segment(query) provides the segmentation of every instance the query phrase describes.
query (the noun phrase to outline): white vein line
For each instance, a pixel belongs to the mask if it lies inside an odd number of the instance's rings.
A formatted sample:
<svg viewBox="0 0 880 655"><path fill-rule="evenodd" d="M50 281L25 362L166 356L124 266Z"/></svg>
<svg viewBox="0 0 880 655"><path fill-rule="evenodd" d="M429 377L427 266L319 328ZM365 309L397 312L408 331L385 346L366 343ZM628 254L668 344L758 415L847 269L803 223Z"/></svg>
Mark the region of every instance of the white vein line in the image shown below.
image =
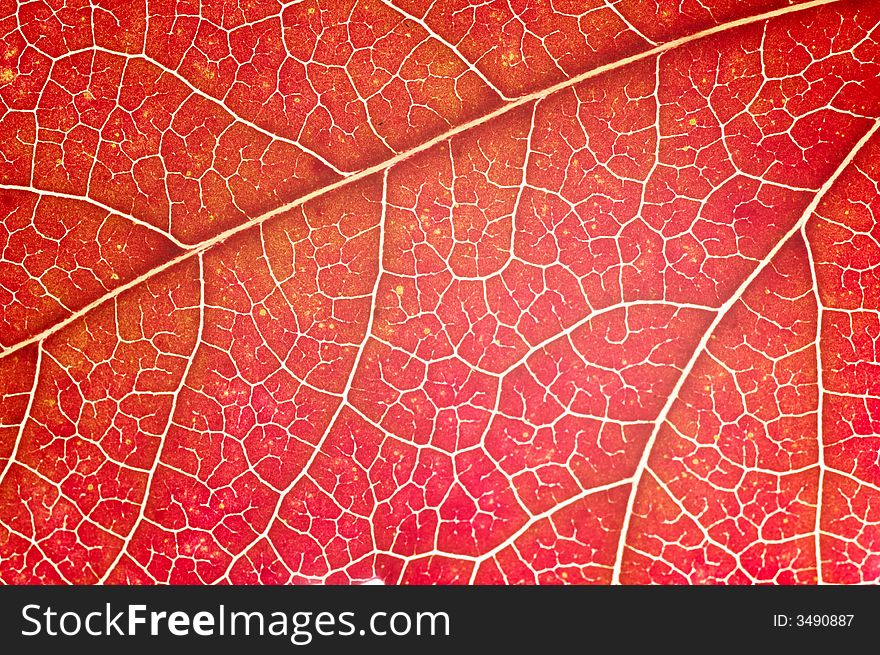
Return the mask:
<svg viewBox="0 0 880 655"><path fill-rule="evenodd" d="M372 305L363 338L358 349L338 405L321 438L315 446L309 458L302 467L300 471L279 494L272 513L263 530L231 560L224 575L217 578L217 582L228 579L236 563L246 555L252 547L263 539L267 539L272 528L278 519L281 507L285 499L303 478L307 477L311 468L327 440L344 408L349 406L348 397L355 377L366 349L366 345L372 333L375 317L378 312L377 302L379 285L384 271L383 261L385 229L387 210L388 171L386 169L383 180L381 214L379 223L378 268L371 295Z"/></svg>
<svg viewBox="0 0 880 655"><path fill-rule="evenodd" d="M609 8L633 33L651 45L656 46L657 42L647 37L644 33L637 29L633 23L616 7L620 0L615 0L610 2L606 2L605 6Z"/></svg>
<svg viewBox="0 0 880 655"><path fill-rule="evenodd" d="M138 515L112 563L108 566L103 576L99 579L98 584L104 584L116 568L119 562L126 553L131 542L139 526L145 519L147 505L149 501L153 483L156 478L156 472L160 464L169 433L173 424L176 411L182 389L185 385L194 361L201 344L205 319L205 295L204 268L202 258L199 256L199 281L200 285L199 312L199 322L195 342L172 402L166 426L160 438L160 445L157 451L152 465L148 473L147 483Z"/></svg>
<svg viewBox="0 0 880 655"><path fill-rule="evenodd" d="M818 482L814 533L817 583L821 585L824 581L823 576L821 548L821 524L825 475L827 469L825 464L823 419L824 397L823 369L821 358L821 348L823 313L824 308L818 291L819 283L812 245L809 241L804 224L801 229L801 234L805 244L811 277L811 285L817 308L816 322L815 359L817 378L817 412L816 429L818 453Z"/></svg>
<svg viewBox="0 0 880 655"><path fill-rule="evenodd" d="M5 521L0 520L0 525L12 534L27 542L38 551L42 558L41 563L46 563L52 568L55 573L65 584L70 585L74 584L58 569L57 564L46 552L41 545L41 542L46 542L45 538L38 540L35 534L30 536L19 531ZM32 529L34 524L33 514L29 512L31 519L30 521ZM92 567L88 564L89 568Z"/></svg>
<svg viewBox="0 0 880 655"><path fill-rule="evenodd" d="M691 357L678 379L658 417L633 477L634 481L630 493L623 525L620 533L612 580L612 584L620 584L620 573L635 501L640 481L647 468L649 459L656 439L673 405L677 402L680 391L697 361L705 349L711 336L730 309L741 299L742 295L790 239L802 229L828 191L860 151L880 128L880 120L875 120L872 126L855 145L815 195L793 227L780 239L731 296L717 311L715 318L704 332Z"/></svg>
<svg viewBox="0 0 880 655"><path fill-rule="evenodd" d="M82 202L102 210L113 216L116 216L160 235L182 249L190 247L176 238L172 234L146 221L124 213L90 197L48 190L33 186L0 184L0 189L28 192L42 197L46 196Z"/></svg>
<svg viewBox="0 0 880 655"><path fill-rule="evenodd" d="M459 53L456 47L432 29L424 19L420 19L388 0L381 0L381 2L407 19L419 25L426 32L428 36L438 41L451 51L461 62L465 64L470 71L477 75L486 86L498 95L502 100L507 101L513 100L514 98L507 96L491 82L481 70L472 62Z"/></svg>
<svg viewBox="0 0 880 655"><path fill-rule="evenodd" d="M339 175L344 175L345 171L338 168L323 157L297 140L282 136L264 128L250 121L239 115L227 106L224 100L213 96L197 87L186 77L181 73L165 66L148 55L143 53L134 54L116 51L95 45L84 50L107 54L129 60L141 60L152 65L181 83L193 94L219 107L230 116L233 120L250 128L274 141L286 143L300 149ZM57 60L72 56L80 51L67 53Z"/></svg>
<svg viewBox="0 0 880 655"><path fill-rule="evenodd" d="M47 329L0 352L0 359L28 345L40 341L84 315L105 301L135 286L145 280L183 261L225 241L236 234L284 213L313 199L325 195L354 182L384 171L407 159L457 135L499 117L519 107L541 99L597 76L727 30L802 11L819 6L833 4L842 0L815 0L803 4L790 6L729 22L671 41L652 49L597 67L552 86L522 97L491 112L456 127L396 156L343 178L257 217L250 221L229 229L203 242L190 246L191 250L170 261L145 273L127 284L118 287Z"/></svg>
<svg viewBox="0 0 880 655"><path fill-rule="evenodd" d="M584 490L554 505L550 508L538 514L531 515L529 519L515 532L492 549L483 554L473 558L474 565L469 584L473 584L478 574L481 564L497 555L501 551L510 546L537 524L546 519L551 519L558 512L586 498L614 489L633 482L632 476L620 480Z"/></svg>
<svg viewBox="0 0 880 655"><path fill-rule="evenodd" d="M873 490L875 492L880 493L880 485L869 482L857 476L854 472L850 472L832 467L826 466L826 472L830 474L834 474L857 484L861 487ZM824 534L834 536L839 539L843 539L840 535L825 531L820 531Z"/></svg>
<svg viewBox="0 0 880 655"><path fill-rule="evenodd" d="M0 472L0 488L1 488L7 474L15 460L26 426L30 419L37 388L39 381L41 370L43 351L42 344L38 348L33 382L27 405L18 430L14 444L2 472Z"/></svg>

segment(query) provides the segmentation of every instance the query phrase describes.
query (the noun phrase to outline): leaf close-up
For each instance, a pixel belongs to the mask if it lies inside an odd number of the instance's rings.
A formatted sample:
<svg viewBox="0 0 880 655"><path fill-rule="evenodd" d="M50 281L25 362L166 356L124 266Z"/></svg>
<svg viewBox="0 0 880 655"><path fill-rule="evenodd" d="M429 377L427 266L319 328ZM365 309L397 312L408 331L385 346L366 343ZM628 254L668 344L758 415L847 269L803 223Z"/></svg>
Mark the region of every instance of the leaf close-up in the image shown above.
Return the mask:
<svg viewBox="0 0 880 655"><path fill-rule="evenodd" d="M11 584L294 584L383 582L387 584L803 584L880 582L880 2L862 1L686 0L0 0L0 582Z"/></svg>

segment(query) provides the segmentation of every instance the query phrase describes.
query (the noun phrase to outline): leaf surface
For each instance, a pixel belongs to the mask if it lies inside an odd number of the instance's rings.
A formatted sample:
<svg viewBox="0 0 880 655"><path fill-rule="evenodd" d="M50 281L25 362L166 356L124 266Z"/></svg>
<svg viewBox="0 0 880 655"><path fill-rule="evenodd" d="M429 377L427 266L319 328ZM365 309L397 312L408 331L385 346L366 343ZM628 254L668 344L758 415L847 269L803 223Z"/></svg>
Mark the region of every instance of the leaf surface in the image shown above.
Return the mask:
<svg viewBox="0 0 880 655"><path fill-rule="evenodd" d="M176 1L0 2L0 579L7 583L348 583L378 578L388 583L858 583L880 578L880 221L880 7L871 2L588 2L428 0Z"/></svg>

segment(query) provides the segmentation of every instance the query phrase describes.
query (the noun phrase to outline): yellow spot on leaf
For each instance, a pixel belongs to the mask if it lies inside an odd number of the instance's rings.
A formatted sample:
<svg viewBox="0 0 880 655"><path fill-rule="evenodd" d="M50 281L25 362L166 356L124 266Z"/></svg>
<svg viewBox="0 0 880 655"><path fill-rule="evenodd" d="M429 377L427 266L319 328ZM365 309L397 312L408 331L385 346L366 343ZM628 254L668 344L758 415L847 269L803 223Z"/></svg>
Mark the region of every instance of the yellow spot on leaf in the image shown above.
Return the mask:
<svg viewBox="0 0 880 655"><path fill-rule="evenodd" d="M395 292L398 296L402 296L404 292L404 287L401 285L397 285L395 288Z"/></svg>
<svg viewBox="0 0 880 655"><path fill-rule="evenodd" d="M515 65L520 61L519 53L515 52L510 52L501 55L501 60L502 66L507 67Z"/></svg>
<svg viewBox="0 0 880 655"><path fill-rule="evenodd" d="M697 124L697 120L695 118L691 118L689 121L689 123L691 126L695 126Z"/></svg>

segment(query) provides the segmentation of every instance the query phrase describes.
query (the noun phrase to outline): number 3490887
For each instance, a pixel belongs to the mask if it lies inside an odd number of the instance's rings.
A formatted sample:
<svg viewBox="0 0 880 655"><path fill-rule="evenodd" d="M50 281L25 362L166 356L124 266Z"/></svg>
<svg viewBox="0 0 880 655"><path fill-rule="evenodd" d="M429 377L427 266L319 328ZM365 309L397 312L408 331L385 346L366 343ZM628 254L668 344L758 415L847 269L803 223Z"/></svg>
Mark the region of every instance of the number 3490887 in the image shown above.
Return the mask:
<svg viewBox="0 0 880 655"><path fill-rule="evenodd" d="M855 614L799 614L795 615L775 614L773 617L773 623L774 627L848 627L852 626Z"/></svg>

